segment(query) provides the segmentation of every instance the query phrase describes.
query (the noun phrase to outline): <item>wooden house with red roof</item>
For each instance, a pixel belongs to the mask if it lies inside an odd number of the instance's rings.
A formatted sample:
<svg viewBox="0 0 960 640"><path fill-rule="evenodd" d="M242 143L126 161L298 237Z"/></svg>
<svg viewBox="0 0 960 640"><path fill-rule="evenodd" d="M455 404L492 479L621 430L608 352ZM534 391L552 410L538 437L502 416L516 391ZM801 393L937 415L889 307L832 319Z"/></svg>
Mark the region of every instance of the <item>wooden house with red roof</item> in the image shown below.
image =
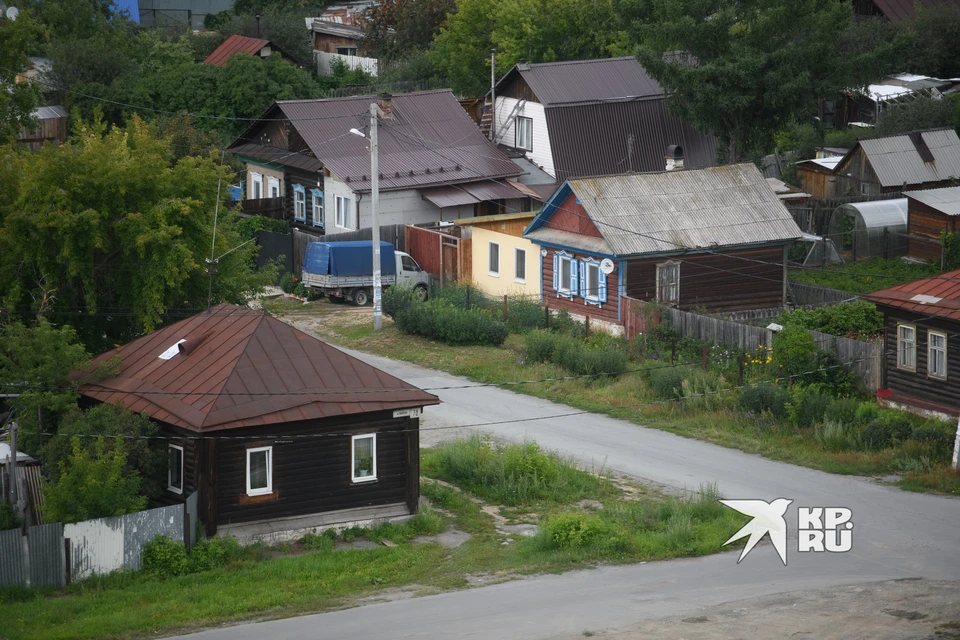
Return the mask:
<svg viewBox="0 0 960 640"><path fill-rule="evenodd" d="M884 348L881 388L878 395L883 403L908 409L921 414L932 414L942 416L960 416L960 269L872 293L861 297L876 304L885 317Z"/></svg>
<svg viewBox="0 0 960 640"><path fill-rule="evenodd" d="M234 34L230 36L209 55L202 63L220 67L225 66L230 58L237 54L245 54L266 59L274 53L279 54L282 59L292 64L296 64L296 61L267 40Z"/></svg>
<svg viewBox="0 0 960 640"><path fill-rule="evenodd" d="M424 406L438 404L438 399L260 311L224 304L150 334L95 358L90 368L118 356L120 372L112 377L83 384L79 392L90 401L114 403L147 414L161 425L169 455L167 486L163 501L172 505L199 490L199 513L208 533L234 534L240 541L295 539L307 531L414 514L419 500L419 415Z"/></svg>

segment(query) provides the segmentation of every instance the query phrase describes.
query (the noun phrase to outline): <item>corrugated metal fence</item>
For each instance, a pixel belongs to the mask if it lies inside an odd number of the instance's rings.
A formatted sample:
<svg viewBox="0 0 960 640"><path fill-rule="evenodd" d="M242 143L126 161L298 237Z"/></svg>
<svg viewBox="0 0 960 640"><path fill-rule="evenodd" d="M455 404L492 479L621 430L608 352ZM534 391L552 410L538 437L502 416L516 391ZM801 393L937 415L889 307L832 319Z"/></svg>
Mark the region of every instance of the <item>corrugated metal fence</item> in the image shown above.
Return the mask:
<svg viewBox="0 0 960 640"><path fill-rule="evenodd" d="M192 547L196 540L197 493L187 498L187 504L173 505L110 518L97 519L63 525L59 523L29 527L25 536L18 530L0 532L0 585L49 586L63 586L66 580L80 580L96 574L106 574L118 569L135 570L140 568L141 555L144 545L158 535L163 535Z"/></svg>

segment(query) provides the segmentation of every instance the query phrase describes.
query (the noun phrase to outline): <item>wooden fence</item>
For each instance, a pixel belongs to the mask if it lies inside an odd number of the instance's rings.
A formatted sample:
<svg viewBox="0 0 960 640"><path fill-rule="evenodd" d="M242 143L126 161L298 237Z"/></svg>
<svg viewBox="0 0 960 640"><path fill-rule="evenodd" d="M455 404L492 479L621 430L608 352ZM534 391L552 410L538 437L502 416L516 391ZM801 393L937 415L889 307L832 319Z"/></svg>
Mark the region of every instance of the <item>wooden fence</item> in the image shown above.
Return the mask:
<svg viewBox="0 0 960 640"><path fill-rule="evenodd" d="M460 275L464 272L463 261L463 253L461 249L461 239L449 234L408 224L405 228L405 240L408 252L425 271L438 278L442 287L444 282L458 282Z"/></svg>
<svg viewBox="0 0 960 640"><path fill-rule="evenodd" d="M844 302L855 300L859 296L843 291L821 286L790 281L788 285L790 299L794 306L801 307L818 307L838 304Z"/></svg>
<svg viewBox="0 0 960 640"><path fill-rule="evenodd" d="M766 328L696 314L623 297L622 311L626 337L631 341L637 336L647 332L655 325L665 322L675 329L680 338L691 337L702 341L750 351L761 347L772 348L774 331ZM808 331L822 350L831 352L851 370L855 372L863 385L872 392L880 388L880 375L882 355L882 344L863 342L812 331Z"/></svg>

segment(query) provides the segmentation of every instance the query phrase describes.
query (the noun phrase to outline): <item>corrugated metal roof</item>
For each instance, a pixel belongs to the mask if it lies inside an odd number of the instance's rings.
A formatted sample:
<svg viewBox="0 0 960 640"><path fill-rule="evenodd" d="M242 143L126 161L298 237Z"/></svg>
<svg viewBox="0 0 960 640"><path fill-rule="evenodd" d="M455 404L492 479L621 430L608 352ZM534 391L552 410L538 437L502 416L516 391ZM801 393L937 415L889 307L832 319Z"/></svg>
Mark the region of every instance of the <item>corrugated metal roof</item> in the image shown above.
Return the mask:
<svg viewBox="0 0 960 640"><path fill-rule="evenodd" d="M498 84L504 84L512 80L513 74L518 73L530 87L540 103L547 107L570 102L598 101L663 95L663 89L654 79L650 77L633 56L618 58L545 63L515 66Z"/></svg>
<svg viewBox="0 0 960 640"><path fill-rule="evenodd" d="M917 3L922 7L929 8L940 6L955 7L960 7L958 0L873 0L877 7L891 22L900 22L909 18L914 14Z"/></svg>
<svg viewBox="0 0 960 640"><path fill-rule="evenodd" d="M120 356L120 375L82 385L79 392L88 397L146 412L157 420L199 432L204 432L437 404L440 400L260 311L222 304L209 311L166 327L95 358L87 373L111 357Z"/></svg>
<svg viewBox="0 0 960 640"><path fill-rule="evenodd" d="M925 315L960 321L960 269L928 278L889 288L862 296L866 300L892 307L899 308Z"/></svg>
<svg viewBox="0 0 960 640"><path fill-rule="evenodd" d="M664 171L666 150L669 145L679 145L683 148L685 167L695 169L713 166L716 162L716 138L705 135L669 114L668 105L663 98L571 105L546 109L551 148L558 181L585 176L612 175L628 172Z"/></svg>
<svg viewBox="0 0 960 640"><path fill-rule="evenodd" d="M785 242L799 238L801 231L754 164L739 164L702 169L581 179L568 181L580 202L617 256L672 252L687 249Z"/></svg>
<svg viewBox="0 0 960 640"><path fill-rule="evenodd" d="M228 152L255 158L281 165L320 173L323 169L323 163L316 159L304 153L292 152L274 147L249 143L239 145L229 148Z"/></svg>
<svg viewBox="0 0 960 640"><path fill-rule="evenodd" d="M238 35L231 35L204 60L204 63L214 66L224 66L232 55L239 53L244 53L254 55L258 54L263 48L270 45L270 41Z"/></svg>
<svg viewBox="0 0 960 640"><path fill-rule="evenodd" d="M840 163L843 158L835 156L834 157L824 158L817 158L799 161L795 164L799 165L807 163L821 167L831 171Z"/></svg>
<svg viewBox="0 0 960 640"><path fill-rule="evenodd" d="M523 171L485 137L448 89L393 95L392 100L392 118L381 118L378 129L380 189L385 191L464 183L489 178L515 177ZM319 160L337 176L347 182L352 190L362 192L370 191L370 163L367 139L347 134L351 128L363 129L369 120L369 106L377 96L356 96L345 98L278 102L276 106L291 123Z"/></svg>
<svg viewBox="0 0 960 640"><path fill-rule="evenodd" d="M492 181L481 182L461 184L420 189L420 194L438 207L458 206L478 203L490 200L525 198L525 194L508 185Z"/></svg>
<svg viewBox="0 0 960 640"><path fill-rule="evenodd" d="M951 127L937 130L925 131L918 133L935 159L931 162L925 162L909 134L904 134L875 138L863 139L858 142L883 187L899 186L905 184L912 185L960 178L960 139ZM847 156L848 159L856 152L856 145ZM844 161L836 170L842 174Z"/></svg>
<svg viewBox="0 0 960 640"><path fill-rule="evenodd" d="M848 203L838 206L833 215L842 214L859 215L867 229L881 229L888 226L893 230L900 226L905 232L908 220L907 198L898 198L889 200Z"/></svg>
<svg viewBox="0 0 960 640"><path fill-rule="evenodd" d="M319 18L315 18L310 26L311 30L316 33L320 33L356 40L360 40L364 37L362 28L351 24L339 23L330 20Z"/></svg>
<svg viewBox="0 0 960 640"><path fill-rule="evenodd" d="M960 187L949 187L944 188L906 192L904 195L911 199L918 201L947 215L955 216L960 214Z"/></svg>
<svg viewBox="0 0 960 640"><path fill-rule="evenodd" d="M43 120L50 119L67 118L68 114L64 108L59 105L49 105L36 108L32 113L32 117Z"/></svg>

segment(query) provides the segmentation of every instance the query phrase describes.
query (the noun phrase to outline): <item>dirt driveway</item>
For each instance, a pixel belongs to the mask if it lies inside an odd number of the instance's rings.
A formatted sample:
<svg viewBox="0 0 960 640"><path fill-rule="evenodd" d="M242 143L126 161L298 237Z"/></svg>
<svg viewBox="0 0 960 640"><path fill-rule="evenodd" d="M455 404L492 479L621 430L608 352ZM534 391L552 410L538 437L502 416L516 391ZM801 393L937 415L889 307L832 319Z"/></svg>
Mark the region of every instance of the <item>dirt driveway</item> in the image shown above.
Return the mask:
<svg viewBox="0 0 960 640"><path fill-rule="evenodd" d="M595 636L607 640L766 640L781 639L852 640L960 640L960 582L944 582L920 580L894 580L846 587L773 595L704 608L696 613L647 622L628 630L604 631L585 629L581 634L555 639L562 640Z"/></svg>

